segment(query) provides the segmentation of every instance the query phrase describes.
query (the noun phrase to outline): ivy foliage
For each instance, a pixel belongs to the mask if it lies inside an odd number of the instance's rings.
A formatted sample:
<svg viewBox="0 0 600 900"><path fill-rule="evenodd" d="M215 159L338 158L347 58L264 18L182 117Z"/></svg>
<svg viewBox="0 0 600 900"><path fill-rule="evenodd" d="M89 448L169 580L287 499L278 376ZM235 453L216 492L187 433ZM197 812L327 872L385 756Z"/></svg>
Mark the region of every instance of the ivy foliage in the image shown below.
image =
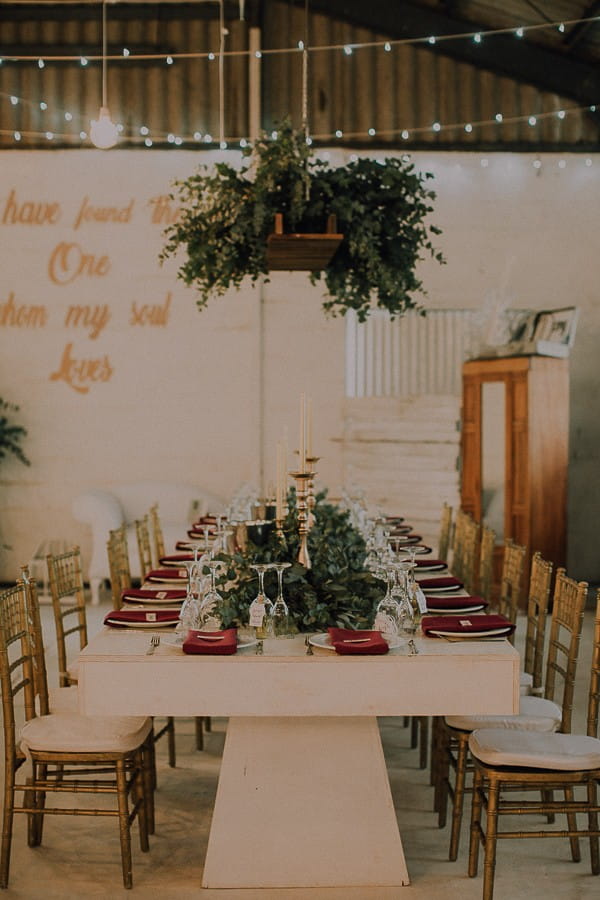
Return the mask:
<svg viewBox="0 0 600 900"><path fill-rule="evenodd" d="M317 495L316 520L307 540L312 567L307 569L297 561L299 543L294 490L288 496L289 512L284 524L284 540L280 539L273 529L265 545L259 546L249 541L246 551L231 555L221 554L217 556L223 564L217 583L223 602L219 610L224 628L231 625L244 626L248 625L249 607L258 592L258 575L249 567L254 563L289 561L293 565L284 571L283 590L295 627L301 632L325 631L329 626L356 628L370 628L377 604L385 592L385 584L364 569L366 551L363 536L350 524L348 513L326 500L326 491ZM277 580L275 571L268 571L265 576L266 594L274 600L277 593Z"/></svg>
<svg viewBox="0 0 600 900"><path fill-rule="evenodd" d="M31 464L22 447L22 441L27 435L27 430L21 425L15 423L12 418L13 414L19 412L19 407L0 398L0 459L3 459L10 455L15 457L27 466Z"/></svg>
<svg viewBox="0 0 600 900"><path fill-rule="evenodd" d="M211 297L239 287L246 275L255 283L261 276L268 280L267 237L273 231L275 214L282 212L287 232L323 233L328 215L334 213L344 239L328 266L309 275L313 284L323 281L328 293L323 305L326 314L338 315L354 309L362 322L375 305L396 317L411 309L420 309L415 295L427 293L415 271L420 260L429 256L443 264L443 255L433 247L432 236L442 233L439 228L427 222L436 195L427 185L432 173L417 173L412 163L402 158L359 158L335 169L316 157L303 132L295 131L287 120L278 127L275 137L265 135L243 149L243 164L239 170L222 161L211 167L203 166L186 179L176 181L171 199L179 205L179 219L165 230L166 243L160 254L161 263L170 257L179 257L178 277L197 291L197 305L202 310Z"/></svg>

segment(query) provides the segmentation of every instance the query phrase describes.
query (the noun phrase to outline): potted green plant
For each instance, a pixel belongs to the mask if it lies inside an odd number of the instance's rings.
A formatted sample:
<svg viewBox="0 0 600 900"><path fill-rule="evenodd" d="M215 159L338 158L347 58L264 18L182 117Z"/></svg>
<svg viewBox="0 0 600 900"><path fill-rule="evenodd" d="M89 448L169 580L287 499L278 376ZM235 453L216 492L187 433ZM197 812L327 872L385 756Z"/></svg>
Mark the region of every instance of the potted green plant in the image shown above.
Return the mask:
<svg viewBox="0 0 600 900"><path fill-rule="evenodd" d="M443 255L432 245L432 236L440 234L440 229L427 222L436 194L426 186L432 174L416 172L412 163L404 158L358 158L338 168L316 157L304 134L284 122L273 137L265 135L243 150L243 165L239 170L221 161L210 168L203 166L186 179L175 181L172 198L180 207L179 219L165 230L166 242L160 254L161 261L184 252L177 276L198 291L197 307L204 308L213 295L221 295L248 276L254 282L269 275L273 245L283 229L273 227L277 216L294 238L302 264L284 263L287 268L309 269L311 282L324 281L328 294L323 305L327 313L342 315L353 308L362 322L374 306L388 310L393 317L419 306L414 295L426 293L415 266L426 254L443 263ZM298 238L302 234L314 239L321 233L332 252L306 264L306 242Z"/></svg>
<svg viewBox="0 0 600 900"><path fill-rule="evenodd" d="M30 465L30 461L25 454L22 448L21 443L27 432L23 426L16 424L11 420L10 416L19 411L19 407L0 398L0 459L5 459L8 455L12 455L26 465Z"/></svg>

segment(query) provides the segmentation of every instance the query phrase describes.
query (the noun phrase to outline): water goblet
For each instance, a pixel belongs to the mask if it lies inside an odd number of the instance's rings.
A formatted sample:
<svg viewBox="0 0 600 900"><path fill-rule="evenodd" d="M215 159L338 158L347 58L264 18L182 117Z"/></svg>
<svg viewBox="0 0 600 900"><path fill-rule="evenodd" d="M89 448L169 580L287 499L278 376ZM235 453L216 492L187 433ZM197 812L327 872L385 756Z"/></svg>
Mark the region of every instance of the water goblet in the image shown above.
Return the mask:
<svg viewBox="0 0 600 900"><path fill-rule="evenodd" d="M256 596L250 606L250 616L249 623L256 631L256 636L259 640L263 640L267 636L268 614L272 605L267 597L264 586L264 578L265 572L271 568L271 564L251 564L250 568L257 572L258 580L258 591Z"/></svg>
<svg viewBox="0 0 600 900"><path fill-rule="evenodd" d="M283 595L283 573L285 569L291 566L291 562L277 562L270 565L277 573L278 586L276 598L270 613L273 635L279 637L292 638L292 633L291 622L289 614L289 609Z"/></svg>
<svg viewBox="0 0 600 900"><path fill-rule="evenodd" d="M201 615L201 627L207 630L219 630L221 624L219 608L223 602L223 598L216 588L216 573L218 568L222 565L221 561L210 559L206 563L210 571L210 586L203 596L200 609Z"/></svg>

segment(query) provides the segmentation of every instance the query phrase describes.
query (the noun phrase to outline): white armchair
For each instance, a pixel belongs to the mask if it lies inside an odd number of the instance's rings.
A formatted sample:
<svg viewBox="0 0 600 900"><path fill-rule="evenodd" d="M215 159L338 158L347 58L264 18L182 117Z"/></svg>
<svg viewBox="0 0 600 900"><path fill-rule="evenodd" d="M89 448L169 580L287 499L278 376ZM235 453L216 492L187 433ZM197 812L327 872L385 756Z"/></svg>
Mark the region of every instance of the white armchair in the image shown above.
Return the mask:
<svg viewBox="0 0 600 900"><path fill-rule="evenodd" d="M153 504L157 502L167 552L171 551L176 541L186 537L186 530L194 519L208 512L220 512L223 508L223 501L211 493L195 485L147 481L115 486L108 489L94 489L81 494L73 501L72 509L75 519L92 526L92 551L85 575L90 584L92 604L99 604L99 591L102 581L110 579L106 546L110 530L126 522L132 577L139 577L140 573L134 522L145 515Z"/></svg>

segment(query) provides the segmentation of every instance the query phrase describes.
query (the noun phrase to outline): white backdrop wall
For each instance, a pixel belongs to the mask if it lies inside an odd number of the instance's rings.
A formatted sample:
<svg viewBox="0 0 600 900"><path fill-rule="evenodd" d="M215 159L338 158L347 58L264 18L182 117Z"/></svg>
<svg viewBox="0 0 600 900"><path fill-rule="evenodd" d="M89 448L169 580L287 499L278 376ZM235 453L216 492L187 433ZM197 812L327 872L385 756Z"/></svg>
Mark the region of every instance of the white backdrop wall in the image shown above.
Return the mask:
<svg viewBox="0 0 600 900"><path fill-rule="evenodd" d="M0 466L1 542L11 546L0 555L0 579L11 580L43 540L61 538L89 549L89 533L71 515L71 502L83 489L139 480L191 481L227 498L242 481L266 484L275 478L275 445L286 429L291 449L297 444L298 397L303 390L313 398L315 443L321 482L338 494L342 479L340 442L344 401L344 321L323 317L321 292L302 273L275 273L268 284L232 292L198 313L193 292L177 280L174 261L161 268L158 261L171 181L216 156L182 151L76 151L7 151L0 153L0 396L20 404L31 468L9 458ZM593 404L598 378L596 355L600 317L596 301L599 270L596 235L600 157L546 155L537 170L530 155L496 154L483 163L480 154L414 154L416 167L433 172L437 198L432 220L444 230L437 242L449 262L443 267L424 261L421 272L432 308L480 308L482 331L498 306L545 308L574 304L580 307L580 324L571 360L570 571L577 577L600 581L600 565L594 535L600 504L597 464L600 425ZM344 157L332 152L332 163Z"/></svg>

